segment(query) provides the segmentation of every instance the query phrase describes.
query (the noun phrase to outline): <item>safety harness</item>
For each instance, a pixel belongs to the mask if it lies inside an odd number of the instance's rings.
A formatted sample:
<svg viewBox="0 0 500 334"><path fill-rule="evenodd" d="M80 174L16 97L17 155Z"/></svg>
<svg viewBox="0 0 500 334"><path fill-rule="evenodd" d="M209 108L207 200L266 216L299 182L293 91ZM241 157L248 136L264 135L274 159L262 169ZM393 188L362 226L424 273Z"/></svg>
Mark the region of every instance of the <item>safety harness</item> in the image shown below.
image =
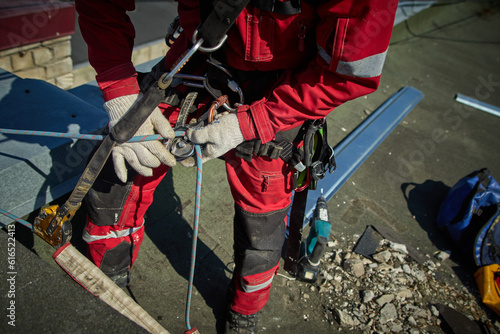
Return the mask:
<svg viewBox="0 0 500 334"><path fill-rule="evenodd" d="M325 177L327 170L331 173L336 169L336 165L333 148L328 144L326 119L322 119L311 121L307 121L301 126L290 130L276 133L275 140L262 144L261 139L256 139L245 142L236 147L236 156L250 162L254 156L268 157L272 159L281 159L295 169L294 178L294 190L301 191L308 187L313 190L316 189L316 182ZM303 147L298 147L292 143L300 143L303 139Z"/></svg>
<svg viewBox="0 0 500 334"><path fill-rule="evenodd" d="M327 170L331 172L336 168L333 151L327 140L327 128L325 119L307 121L301 126L285 131L278 132L273 141L262 143L260 139L256 139L244 142L236 148L236 156L250 162L254 156L267 157L274 159L281 159L294 169L294 189L300 191L308 186L312 189L316 189L316 182L324 177ZM225 104L226 110L235 111L238 105L248 103L261 98L263 91L263 82L273 82L278 79L282 71L259 72L234 70L230 71L225 68L226 60L225 46L222 46L215 52L207 56L206 74L197 80L203 81L203 85L188 84L187 80L180 82L186 86L197 88L203 88L215 98L224 95L229 95L228 101L239 101L231 105ZM295 15L301 13L302 5L300 0L281 1L257 0L250 0L250 4L259 9L283 15ZM200 1L201 8L200 15L202 26L212 25L213 30L217 32L223 29L216 13L218 6L217 1ZM184 99L183 94L172 90L167 95L166 103L172 106L182 106ZM176 18L170 26L166 39L170 44L182 30ZM164 73L163 60L152 71L152 73ZM325 0L305 0L313 5L317 5ZM244 96L240 87L244 82L246 86L246 96ZM148 80L138 80L142 84L148 85ZM304 140L304 144L301 148L296 147ZM157 75L153 75L153 79L149 81L154 83ZM204 59L198 59L199 64ZM171 86L177 86L174 82ZM196 110L193 106L192 111Z"/></svg>
<svg viewBox="0 0 500 334"><path fill-rule="evenodd" d="M303 125L290 130L277 133L273 141L263 143L258 139L244 142L236 148L236 155L244 160L251 161L254 156L268 157L272 159L281 159L294 169L294 187L295 193L290 222L288 243L285 260L285 269L293 274L297 275L297 265L301 240L301 231L308 189L316 189L317 181L323 178L327 171L332 172L337 168L332 147L328 144L326 120L320 119L311 121L306 121ZM226 63L224 48L220 48L216 54L212 53L206 60L211 66L207 66L207 74L201 77L202 85L190 84L182 80L189 77L179 78L184 85L196 88L204 88L214 96L222 96L222 88L228 86L238 97L241 104L256 100L252 97L245 101L237 82L250 82L259 83L258 89L246 89L255 95L262 91L262 82L273 82L273 75L277 80L282 71L258 72L235 71L234 76L222 65ZM252 0L251 4L262 9L289 15L300 13L301 9L300 1L268 1ZM220 24L217 2L207 1L200 1L201 11L202 27L206 27L209 21L216 26ZM184 107L183 99L177 92L169 91L166 102L173 107L178 103ZM166 39L169 43L176 38L182 28L178 24L177 19L171 26ZM163 59L151 72L152 78L148 80L155 83L157 74L165 71ZM309 0L315 6L324 0ZM220 31L224 28L212 27L214 31ZM146 87L149 81L145 78ZM211 45L217 45L215 40ZM213 5L214 11L209 10ZM210 14L205 17L205 12ZM177 85L173 81L172 86ZM225 108L231 110L230 106Z"/></svg>

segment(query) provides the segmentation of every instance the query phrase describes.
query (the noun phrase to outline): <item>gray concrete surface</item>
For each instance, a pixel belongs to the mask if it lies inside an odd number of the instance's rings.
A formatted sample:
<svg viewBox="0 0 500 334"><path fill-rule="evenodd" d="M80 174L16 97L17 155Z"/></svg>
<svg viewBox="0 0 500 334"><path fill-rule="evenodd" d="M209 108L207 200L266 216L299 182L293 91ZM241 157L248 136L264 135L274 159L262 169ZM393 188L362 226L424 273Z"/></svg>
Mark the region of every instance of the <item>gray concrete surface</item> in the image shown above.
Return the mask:
<svg viewBox="0 0 500 334"><path fill-rule="evenodd" d="M500 35L500 12L486 3L460 3L427 9L395 28L380 87L375 94L344 104L328 116L330 142L336 144L351 131L372 111L402 86L411 85L423 92L425 97L329 202L333 238L340 240L345 236L361 235L367 224L378 224L391 228L424 254L432 255L436 250L452 247L436 230L434 220L441 201L449 188L464 175L486 166L500 179L500 160L497 153L499 137L499 118L454 102L454 94L461 93L500 107ZM191 229L194 208L195 170L174 167L155 192L155 200L147 215L145 240L132 273L131 292L139 303L166 328L173 333L181 333L185 330L184 317ZM204 165L201 221L195 288L191 310L191 322L202 334L213 333L224 306L224 292L232 267L232 201L225 179L223 162L213 161ZM328 333L337 331L337 327L329 324L320 308L298 297L311 287L303 283L295 282L277 276L271 291L271 299L262 312L260 324L262 333ZM448 285L473 286L471 274L455 255L438 269ZM53 250L37 238L27 235L23 242L50 265L57 268L50 256ZM48 316L41 308L19 319L19 323L44 324ZM99 330L100 313L96 312L87 322L81 319L80 333L92 333ZM84 252L79 236L83 225L83 212L74 221L74 244ZM49 332L66 333L73 331L62 324ZM8 328L4 319L0 325L1 332L15 332ZM45 302L34 296L31 303L43 306ZM109 332L134 333L135 328L129 329ZM66 316L65 312L54 311L55 318ZM48 299L47 303L54 303L56 294ZM71 307L73 300L67 299L67 307ZM32 272L29 277L37 277L38 272Z"/></svg>
<svg viewBox="0 0 500 334"><path fill-rule="evenodd" d="M2 322L0 326L2 333L102 333L123 332L148 333L146 331L97 299L74 282L69 276L62 273L59 268L54 268L21 245L13 240L13 234L9 234L4 231L0 231L0 243L5 251L14 252L14 257L0 256L2 286ZM27 233L24 228L16 226L16 229L8 229L9 233L14 233L18 239L20 234Z"/></svg>

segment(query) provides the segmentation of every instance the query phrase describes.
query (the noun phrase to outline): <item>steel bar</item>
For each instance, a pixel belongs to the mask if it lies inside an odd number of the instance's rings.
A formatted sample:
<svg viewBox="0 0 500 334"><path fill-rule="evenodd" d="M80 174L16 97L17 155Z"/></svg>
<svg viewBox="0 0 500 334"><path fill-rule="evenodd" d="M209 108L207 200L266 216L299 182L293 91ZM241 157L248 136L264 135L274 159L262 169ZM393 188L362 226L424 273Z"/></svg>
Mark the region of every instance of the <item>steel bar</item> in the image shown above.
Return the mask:
<svg viewBox="0 0 500 334"><path fill-rule="evenodd" d="M470 106L477 109L494 115L500 117L500 108L494 106L473 98L460 94L456 94L455 100L460 103Z"/></svg>

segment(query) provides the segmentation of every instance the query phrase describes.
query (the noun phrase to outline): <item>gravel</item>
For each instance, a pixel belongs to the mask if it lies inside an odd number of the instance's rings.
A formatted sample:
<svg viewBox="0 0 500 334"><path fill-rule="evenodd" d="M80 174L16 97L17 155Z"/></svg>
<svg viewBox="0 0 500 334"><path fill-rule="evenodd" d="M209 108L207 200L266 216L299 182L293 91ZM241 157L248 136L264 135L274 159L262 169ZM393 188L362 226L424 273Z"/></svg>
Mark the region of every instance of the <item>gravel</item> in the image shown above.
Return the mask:
<svg viewBox="0 0 500 334"><path fill-rule="evenodd" d="M382 240L376 252L371 259L362 256L347 248L356 242L356 234L352 239L342 243L334 240L328 244L334 248L325 253L318 280L307 294L307 299L317 297L321 300L325 317L336 330L352 330L364 333L444 333L441 327L442 321L436 304L443 304L456 310L471 319L488 327L491 333L500 333L500 323L489 309L481 303L480 295L475 287L453 286L441 279L438 273L442 261L446 260L449 253L435 254L432 260L430 255L423 265L416 262L409 256L405 245Z"/></svg>

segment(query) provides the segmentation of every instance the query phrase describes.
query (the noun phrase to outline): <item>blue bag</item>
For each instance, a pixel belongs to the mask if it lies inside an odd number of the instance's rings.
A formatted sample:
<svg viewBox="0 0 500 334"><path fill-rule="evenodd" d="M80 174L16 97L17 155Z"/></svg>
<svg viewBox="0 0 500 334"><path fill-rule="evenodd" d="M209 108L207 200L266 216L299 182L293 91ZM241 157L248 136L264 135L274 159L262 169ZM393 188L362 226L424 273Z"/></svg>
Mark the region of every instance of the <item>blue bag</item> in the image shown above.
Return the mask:
<svg viewBox="0 0 500 334"><path fill-rule="evenodd" d="M500 258L500 253L496 256L496 248L500 248L500 224L498 224L500 197L500 186L492 176L487 168L483 168L468 175L459 180L449 191L440 208L437 219L437 224L468 256L472 255L476 265L480 266L498 262ZM494 232L497 225L499 225L497 233Z"/></svg>

